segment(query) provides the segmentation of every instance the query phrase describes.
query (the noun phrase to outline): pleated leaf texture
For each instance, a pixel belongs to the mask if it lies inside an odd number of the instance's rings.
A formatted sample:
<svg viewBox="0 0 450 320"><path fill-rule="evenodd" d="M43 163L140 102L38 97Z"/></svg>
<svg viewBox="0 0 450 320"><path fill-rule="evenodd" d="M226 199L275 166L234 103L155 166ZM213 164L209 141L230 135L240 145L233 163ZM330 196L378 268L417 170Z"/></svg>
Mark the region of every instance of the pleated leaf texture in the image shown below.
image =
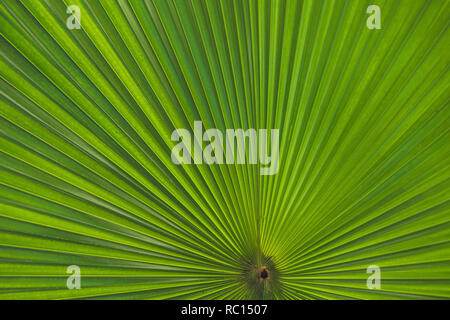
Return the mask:
<svg viewBox="0 0 450 320"><path fill-rule="evenodd" d="M0 4L1 55L0 66L0 299L450 299L450 183L449 32L450 2L446 0L316 0L147 0L89 1L67 0L2 0ZM181 127L193 133L195 121L201 121L203 129L279 129L279 170L273 175L260 175L263 163L226 164L174 164L172 133ZM370 4L380 7L380 29L368 27ZM78 267L80 288L68 288ZM79 17L69 22L75 11L67 7L77 5ZM81 27L69 28L70 22Z"/></svg>

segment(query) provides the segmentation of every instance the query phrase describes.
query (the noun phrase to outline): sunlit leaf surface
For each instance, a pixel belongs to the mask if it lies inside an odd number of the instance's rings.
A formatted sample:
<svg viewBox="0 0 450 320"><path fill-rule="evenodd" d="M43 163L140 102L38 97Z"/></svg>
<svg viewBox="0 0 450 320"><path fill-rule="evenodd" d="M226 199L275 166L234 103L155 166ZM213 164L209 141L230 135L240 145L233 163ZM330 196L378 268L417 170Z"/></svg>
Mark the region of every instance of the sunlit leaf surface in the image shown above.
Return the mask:
<svg viewBox="0 0 450 320"><path fill-rule="evenodd" d="M0 299L55 299L78 298L141 299L370 299L450 298L450 182L449 33L450 2L446 0L316 0L152 0L87 1L71 0L1 0L0 9ZM261 164L219 165L175 165L171 160L172 133L177 127L193 130L194 120L201 120L205 129L280 129L279 171L274 175L260 175ZM373 3L381 8L381 29L368 29L366 8ZM69 290L66 286L70 264L81 268L81 289ZM381 269L381 288L369 290L367 267L374 265ZM80 29L67 28L68 5L80 7ZM260 278L263 266L268 274Z"/></svg>

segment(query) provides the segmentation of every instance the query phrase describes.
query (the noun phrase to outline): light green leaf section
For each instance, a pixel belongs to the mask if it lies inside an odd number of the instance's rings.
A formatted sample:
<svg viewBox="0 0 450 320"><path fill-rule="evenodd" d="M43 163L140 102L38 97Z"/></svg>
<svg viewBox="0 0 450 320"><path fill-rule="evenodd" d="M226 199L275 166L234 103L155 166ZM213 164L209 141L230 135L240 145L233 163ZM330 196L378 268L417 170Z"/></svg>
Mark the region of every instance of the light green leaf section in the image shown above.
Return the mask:
<svg viewBox="0 0 450 320"><path fill-rule="evenodd" d="M83 1L79 0L2 0L0 10L0 299L450 299L450 30L450 2L446 0L122 0ZM274 175L260 175L261 164L175 165L171 158L171 134L177 127L191 130L200 119L205 129L280 129L279 171ZM81 289L67 290L67 266L81 267ZM81 15L81 29L67 29L67 6L78 5ZM368 5L381 7L381 29L367 29ZM381 269L381 288L367 288L367 267L375 265ZM265 280L258 279L258 269L266 267L270 276Z"/></svg>

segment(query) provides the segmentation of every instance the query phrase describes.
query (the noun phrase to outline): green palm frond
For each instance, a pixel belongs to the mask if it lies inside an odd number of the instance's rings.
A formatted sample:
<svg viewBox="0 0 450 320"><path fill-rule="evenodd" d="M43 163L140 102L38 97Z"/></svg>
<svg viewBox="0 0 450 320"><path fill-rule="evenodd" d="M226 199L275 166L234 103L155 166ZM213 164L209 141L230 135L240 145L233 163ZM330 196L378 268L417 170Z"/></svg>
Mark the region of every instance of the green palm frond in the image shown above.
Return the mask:
<svg viewBox="0 0 450 320"><path fill-rule="evenodd" d="M369 299L450 298L450 76L449 33L450 2L446 0L315 0L133 0L103 1L1 0L0 11L0 299L54 299L79 298L138 299ZM171 160L172 132L180 127L193 131L195 121L201 121L205 129L280 129L279 170L275 175L260 175L261 164L177 165ZM67 267L73 265L81 267L81 290L66 288ZM381 7L381 29L366 28L368 5ZM381 269L381 289L367 288L367 267L375 265ZM80 29L69 29L66 24L70 4L80 7Z"/></svg>

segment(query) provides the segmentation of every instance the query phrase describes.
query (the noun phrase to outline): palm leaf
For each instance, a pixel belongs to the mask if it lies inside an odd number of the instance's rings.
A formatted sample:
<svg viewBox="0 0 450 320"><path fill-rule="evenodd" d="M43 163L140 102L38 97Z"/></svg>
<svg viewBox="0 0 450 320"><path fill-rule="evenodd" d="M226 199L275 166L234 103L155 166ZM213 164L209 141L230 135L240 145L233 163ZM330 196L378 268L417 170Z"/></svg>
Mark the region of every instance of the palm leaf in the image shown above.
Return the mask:
<svg viewBox="0 0 450 320"><path fill-rule="evenodd" d="M0 75L0 299L55 299L80 298L137 299L370 299L450 298L450 248L449 47L449 2L445 0L304 1L298 0L208 0L30 1L5 0L0 3L1 48ZM280 167L277 175L259 175L261 165L176 165L171 161L172 131L179 127L192 130L197 119L207 128L280 129ZM369 30L366 26L366 8L373 3L381 8L382 29ZM81 290L67 290L67 269L71 264L81 267ZM367 288L367 268L373 264L381 268L381 289ZM81 29L67 29L68 5L79 5ZM261 267L271 276L262 280Z"/></svg>

